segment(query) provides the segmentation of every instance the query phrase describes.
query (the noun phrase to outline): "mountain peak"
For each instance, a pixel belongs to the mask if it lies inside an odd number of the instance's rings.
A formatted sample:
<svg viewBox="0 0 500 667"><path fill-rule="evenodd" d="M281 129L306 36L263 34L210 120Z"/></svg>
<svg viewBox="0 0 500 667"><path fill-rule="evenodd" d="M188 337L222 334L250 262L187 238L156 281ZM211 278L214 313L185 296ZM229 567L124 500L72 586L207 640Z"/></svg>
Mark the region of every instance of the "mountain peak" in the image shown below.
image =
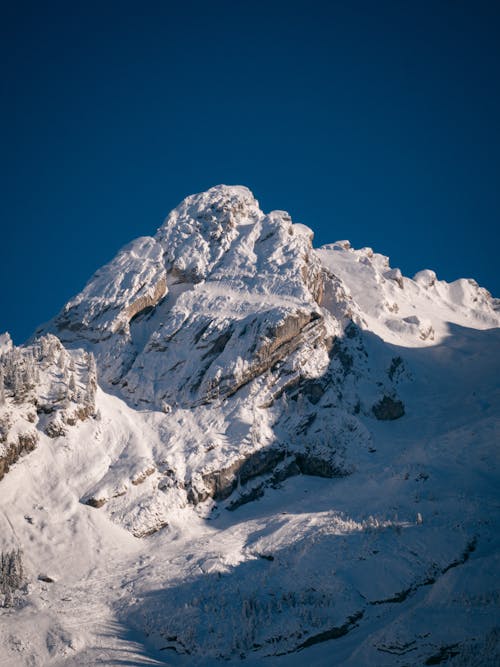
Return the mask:
<svg viewBox="0 0 500 667"><path fill-rule="evenodd" d="M478 628L483 628L479 662L492 653L485 618L495 619L494 579L500 532L488 513L498 499L497 462L499 302L473 280L442 281L429 269L408 278L370 247L355 249L345 239L314 250L311 231L282 211L263 213L248 188L222 185L184 199L154 236L141 237L124 247L45 328L47 334L18 349L6 334L0 336L0 474L5 510L0 513L0 605L33 598L31 609L0 615L0 643L18 665L20 626L40 652L36 664L59 664L71 641L75 664L95 664L92 642L101 646L102 619L117 618L160 648L187 654L206 665L247 656L257 665L278 652L287 664L302 664L307 648L334 639L338 665L380 664L380 651L400 665L411 650L414 664L443 662L443 648L471 639L469 655L478 656ZM98 618L97 637L74 635L84 609ZM20 552L25 550L28 573L40 573L27 589L21 578ZM327 643L320 663L330 664L333 647ZM453 618L452 631L434 619ZM45 622L36 621L49 604ZM105 664L121 662L107 654Z"/></svg>
<svg viewBox="0 0 500 667"><path fill-rule="evenodd" d="M178 377L179 386L191 387L189 380L197 366L206 368L198 388L203 392L218 373L227 376L229 367L239 368L230 383L234 387L247 372L240 372L245 365L258 364L259 344L253 338L279 327L306 326L312 313L319 314L332 336L350 320L392 343L413 346L435 343L447 334L447 321L487 327L499 325L490 295L470 281L457 281L449 285L427 270L416 275L414 281L404 277L399 269L390 267L388 258L366 247L356 251L344 240L315 250L312 245L313 233L308 227L294 222L286 211L262 212L252 192L244 186L219 185L185 198L167 217L154 237L142 237L125 246L112 261L95 273L82 292L71 300L45 330L56 333L66 345L97 345L96 355L103 382L122 385L126 394L135 393L144 402L156 405L177 389L173 377ZM227 354L235 354L234 360L215 354L211 364L203 363L203 349L209 338L227 340ZM144 364L149 365L151 352L164 349L160 366L155 361L146 380L143 375ZM180 340L188 356L178 365ZM197 389L192 400L201 400ZM165 371L175 365L173 376ZM200 360L192 353L199 348ZM188 396L181 402L190 403Z"/></svg>
<svg viewBox="0 0 500 667"><path fill-rule="evenodd" d="M157 238L164 238L172 227L191 222L197 222L197 229L214 227L220 224L225 225L231 228L239 224L247 224L264 216L253 194L249 189L243 186L230 186L221 184L199 193L188 196L170 213L158 230Z"/></svg>
<svg viewBox="0 0 500 667"><path fill-rule="evenodd" d="M203 279L211 268L225 253L239 234L238 226L254 224L264 216L256 200L250 190L242 186L217 185L204 192L186 197L167 217L163 224L158 230L155 238L164 249L166 261L172 269L181 274L186 275L195 282Z"/></svg>

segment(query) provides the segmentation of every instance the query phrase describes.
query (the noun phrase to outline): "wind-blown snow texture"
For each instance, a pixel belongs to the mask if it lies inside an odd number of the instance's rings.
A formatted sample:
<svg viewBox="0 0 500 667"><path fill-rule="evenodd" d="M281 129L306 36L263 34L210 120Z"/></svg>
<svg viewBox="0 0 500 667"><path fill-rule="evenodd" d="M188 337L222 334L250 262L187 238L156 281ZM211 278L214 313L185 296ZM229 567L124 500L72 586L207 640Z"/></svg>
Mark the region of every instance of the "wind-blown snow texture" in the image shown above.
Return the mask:
<svg viewBox="0 0 500 667"><path fill-rule="evenodd" d="M141 237L127 246L23 348L14 348L7 334L0 337L1 404L0 549L6 555L22 550L23 568L0 582L0 665L170 664L210 666L229 659L232 664L317 665L499 664L498 475L500 321L497 301L472 280L441 281L428 269L410 279L369 248L354 250L345 240L313 250L313 232L282 211L263 214L251 192L243 187L218 186L181 202L153 237Z"/></svg>

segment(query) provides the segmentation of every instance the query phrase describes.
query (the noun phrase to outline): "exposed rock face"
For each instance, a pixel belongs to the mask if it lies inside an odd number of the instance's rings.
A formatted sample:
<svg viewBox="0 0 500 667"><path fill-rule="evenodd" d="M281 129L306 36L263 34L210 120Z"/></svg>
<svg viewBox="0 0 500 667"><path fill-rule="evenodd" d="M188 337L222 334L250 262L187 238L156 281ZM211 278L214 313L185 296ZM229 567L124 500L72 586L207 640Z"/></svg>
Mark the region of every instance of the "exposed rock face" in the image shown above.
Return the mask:
<svg viewBox="0 0 500 667"><path fill-rule="evenodd" d="M271 448L258 451L247 457L243 457L225 469L203 474L202 478L203 490L198 490L192 482L188 491L188 499L195 504L208 498L216 500L223 500L230 496L238 484L243 484L256 477L272 472L275 468L285 458L285 451Z"/></svg>
<svg viewBox="0 0 500 667"><path fill-rule="evenodd" d="M312 455L308 452L297 454L296 463L299 471L303 474L329 478L338 477L342 477L350 473L341 467L336 465L330 460L326 460L318 456Z"/></svg>
<svg viewBox="0 0 500 667"><path fill-rule="evenodd" d="M263 495L266 486L278 484L289 477L301 474L330 478L347 476L351 472L339 463L334 463L333 456L335 451L330 451L330 458L312 453L309 449L289 456L286 448L270 448L257 451L247 457L243 457L228 467L221 470L205 473L201 476L201 480L193 479L188 486L187 495L189 501L195 505L208 499L218 501L227 499L241 485L242 487L255 478L260 478L260 483L249 488L241 488L239 496L231 502L228 508L232 510Z"/></svg>
<svg viewBox="0 0 500 667"><path fill-rule="evenodd" d="M8 473L10 466L14 464L21 456L30 452L35 448L38 441L38 434L34 431L25 433L19 435L16 443L10 443L4 446L3 453L0 457L0 480Z"/></svg>
<svg viewBox="0 0 500 667"><path fill-rule="evenodd" d="M128 323L135 317L144 312L148 309L152 309L164 297L167 292L166 277L161 277L155 284L150 293L139 296L136 300L126 307L124 314L125 318Z"/></svg>

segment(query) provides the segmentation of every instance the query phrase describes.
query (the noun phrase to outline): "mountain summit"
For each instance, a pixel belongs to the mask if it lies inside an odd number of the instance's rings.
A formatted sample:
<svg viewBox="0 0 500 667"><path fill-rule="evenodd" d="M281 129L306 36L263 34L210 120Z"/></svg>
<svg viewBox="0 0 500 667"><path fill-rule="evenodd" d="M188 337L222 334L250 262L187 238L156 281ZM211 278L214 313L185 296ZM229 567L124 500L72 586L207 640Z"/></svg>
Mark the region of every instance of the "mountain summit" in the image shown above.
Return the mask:
<svg viewBox="0 0 500 667"><path fill-rule="evenodd" d="M13 664L29 664L32 655L41 664L119 664L124 650L164 658L163 650L172 648L175 664L212 665L227 659L255 664L298 665L306 648L315 664L359 665L406 665L409 651L418 664L466 660L476 650L486 661L499 647L493 616L499 601L489 595L498 565L498 540L493 511L498 485L499 383L500 303L473 280L440 281L432 270L421 270L411 280L370 248L353 249L347 240L313 248L313 232L283 211L264 212L246 187L221 185L183 200L152 237L140 237L122 249L51 321L39 329L28 345L15 349L7 335L0 338L0 408L1 548L5 554L23 553L25 575L19 575L20 556L10 556L9 605L15 600L16 617L0 617L0 637ZM38 632L19 650L11 627L28 628L36 611L45 619ZM103 642L93 618L123 628ZM88 612L88 624L75 624L82 607ZM143 648L123 639L132 629Z"/></svg>

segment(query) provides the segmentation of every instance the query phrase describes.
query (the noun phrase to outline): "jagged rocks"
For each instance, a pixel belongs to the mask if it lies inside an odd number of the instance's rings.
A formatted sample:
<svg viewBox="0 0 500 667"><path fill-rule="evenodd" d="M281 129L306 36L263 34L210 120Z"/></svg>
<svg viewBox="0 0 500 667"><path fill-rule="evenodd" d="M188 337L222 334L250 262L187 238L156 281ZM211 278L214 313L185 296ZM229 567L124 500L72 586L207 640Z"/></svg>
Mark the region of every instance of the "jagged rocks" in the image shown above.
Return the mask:
<svg viewBox="0 0 500 667"><path fill-rule="evenodd" d="M156 472L156 466L150 466L144 470L139 473L134 477L131 480L132 485L137 486L141 484L150 476Z"/></svg>
<svg viewBox="0 0 500 667"><path fill-rule="evenodd" d="M94 403L87 402L81 405L77 405L73 408L68 408L57 411L56 415L49 420L46 425L44 431L49 437L54 438L66 435L67 431L66 426L75 426L78 421L83 421L96 416L96 408ZM55 405L52 413L57 409Z"/></svg>

